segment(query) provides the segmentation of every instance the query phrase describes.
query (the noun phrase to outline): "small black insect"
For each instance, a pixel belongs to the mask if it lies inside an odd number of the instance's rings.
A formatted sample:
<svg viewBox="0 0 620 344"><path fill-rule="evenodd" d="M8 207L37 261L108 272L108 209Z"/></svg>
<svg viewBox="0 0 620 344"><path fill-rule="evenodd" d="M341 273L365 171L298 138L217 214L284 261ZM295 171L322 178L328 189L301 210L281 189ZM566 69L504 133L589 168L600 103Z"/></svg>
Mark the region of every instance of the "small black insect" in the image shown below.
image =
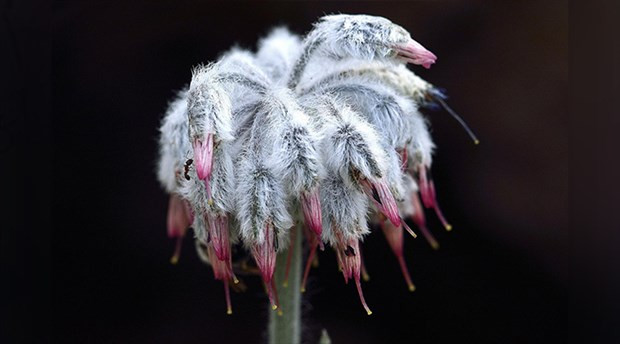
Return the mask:
<svg viewBox="0 0 620 344"><path fill-rule="evenodd" d="M188 173L189 172L189 168L193 162L193 159L188 159L185 164L184 167L184 176L186 180L190 180L190 177Z"/></svg>
<svg viewBox="0 0 620 344"><path fill-rule="evenodd" d="M354 249L349 245L347 245L346 250L345 248L344 252L347 257L355 256L356 254Z"/></svg>

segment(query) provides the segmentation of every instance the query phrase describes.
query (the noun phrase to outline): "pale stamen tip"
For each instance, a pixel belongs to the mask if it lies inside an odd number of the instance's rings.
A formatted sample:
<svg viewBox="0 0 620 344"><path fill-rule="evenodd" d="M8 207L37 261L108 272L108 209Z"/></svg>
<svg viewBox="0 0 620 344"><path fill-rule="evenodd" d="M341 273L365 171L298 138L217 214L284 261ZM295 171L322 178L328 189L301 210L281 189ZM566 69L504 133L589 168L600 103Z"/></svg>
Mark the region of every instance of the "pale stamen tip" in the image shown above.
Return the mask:
<svg viewBox="0 0 620 344"><path fill-rule="evenodd" d="M440 249L438 248L440 247L438 242L434 241L430 244L432 248L432 249L436 250Z"/></svg>
<svg viewBox="0 0 620 344"><path fill-rule="evenodd" d="M306 291L305 287L301 287L300 291L301 293L305 293Z"/></svg>
<svg viewBox="0 0 620 344"><path fill-rule="evenodd" d="M207 202L209 206L213 205L214 202L212 198L209 198Z"/></svg>
<svg viewBox="0 0 620 344"><path fill-rule="evenodd" d="M272 310L277 310L278 308L278 306L274 304L272 306Z"/></svg>
<svg viewBox="0 0 620 344"><path fill-rule="evenodd" d="M368 273L362 273L362 277L363 281L368 282L370 279L370 277Z"/></svg>
<svg viewBox="0 0 620 344"><path fill-rule="evenodd" d="M453 225L447 224L446 223L445 228L447 231L451 231L453 227L451 226Z"/></svg>
<svg viewBox="0 0 620 344"><path fill-rule="evenodd" d="M288 281L284 281L282 285L283 285L284 288L287 288L288 286Z"/></svg>
<svg viewBox="0 0 620 344"><path fill-rule="evenodd" d="M408 289L410 292L414 292L416 289L415 285L411 284L408 285Z"/></svg>
<svg viewBox="0 0 620 344"><path fill-rule="evenodd" d="M281 317L282 315L283 317L283 312L280 308L277 312L277 315Z"/></svg>
<svg viewBox="0 0 620 344"><path fill-rule="evenodd" d="M170 262L172 265L176 265L178 263L179 259L178 255L174 255L170 258Z"/></svg>
<svg viewBox="0 0 620 344"><path fill-rule="evenodd" d="M373 312L369 309L367 309L367 315L369 315L369 316L373 314Z"/></svg>
<svg viewBox="0 0 620 344"><path fill-rule="evenodd" d="M237 280L236 276L233 281L234 284L239 284L240 282L238 278Z"/></svg>
<svg viewBox="0 0 620 344"><path fill-rule="evenodd" d="M226 315L227 314L228 315L232 315L232 309L227 309Z"/></svg>
<svg viewBox="0 0 620 344"><path fill-rule="evenodd" d="M477 139L475 139L474 142L475 145L479 145L480 143L481 142Z"/></svg>

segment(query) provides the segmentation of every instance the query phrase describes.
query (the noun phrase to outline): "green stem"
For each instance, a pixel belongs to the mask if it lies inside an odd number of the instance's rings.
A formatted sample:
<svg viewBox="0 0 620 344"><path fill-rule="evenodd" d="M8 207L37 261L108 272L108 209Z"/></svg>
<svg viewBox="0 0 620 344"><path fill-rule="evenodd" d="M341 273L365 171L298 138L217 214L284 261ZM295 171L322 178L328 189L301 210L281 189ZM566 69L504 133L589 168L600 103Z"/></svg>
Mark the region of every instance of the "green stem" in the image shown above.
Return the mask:
<svg viewBox="0 0 620 344"><path fill-rule="evenodd" d="M301 295L300 288L302 268L302 259L301 244L303 234L298 226L295 226L296 235L292 236L294 240L292 247L294 253L292 253L287 287L283 286L284 282L288 251L281 252L277 257L275 276L275 282L279 296L281 315L276 311L270 311L269 326L269 344L299 344L301 341Z"/></svg>

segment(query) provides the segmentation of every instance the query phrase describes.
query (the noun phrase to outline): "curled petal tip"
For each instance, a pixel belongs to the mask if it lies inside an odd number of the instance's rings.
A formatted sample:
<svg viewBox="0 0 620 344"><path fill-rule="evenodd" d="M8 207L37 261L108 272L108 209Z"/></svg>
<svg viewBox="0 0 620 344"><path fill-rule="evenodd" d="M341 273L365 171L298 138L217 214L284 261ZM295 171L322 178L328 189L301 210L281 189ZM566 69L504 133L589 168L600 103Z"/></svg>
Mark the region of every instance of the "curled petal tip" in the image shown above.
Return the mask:
<svg viewBox="0 0 620 344"><path fill-rule="evenodd" d="M411 40L405 44L400 45L393 47L397 54L397 57L408 63L420 65L428 69L436 62L437 56L428 50L419 43L414 40Z"/></svg>

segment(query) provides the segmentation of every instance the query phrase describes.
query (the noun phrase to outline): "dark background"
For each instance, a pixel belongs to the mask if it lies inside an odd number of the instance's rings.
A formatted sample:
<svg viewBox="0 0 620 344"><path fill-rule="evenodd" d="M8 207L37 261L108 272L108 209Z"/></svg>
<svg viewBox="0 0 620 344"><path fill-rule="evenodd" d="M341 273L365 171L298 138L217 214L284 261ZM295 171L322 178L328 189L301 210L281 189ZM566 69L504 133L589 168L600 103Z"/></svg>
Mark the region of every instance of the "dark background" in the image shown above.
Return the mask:
<svg viewBox="0 0 620 344"><path fill-rule="evenodd" d="M528 2L298 3L169 4L162 2L96 3L58 2L29 17L21 10L38 6L7 1L3 42L12 49L4 68L19 75L40 75L42 81L20 78L6 92L14 101L2 106L30 114L51 109L52 117L7 116L2 128L20 127L20 134L2 136L5 155L23 157L16 147L25 138L27 159L6 170L5 189L18 193L24 187L34 192L23 196L26 208L7 217L7 225L22 230L2 233L3 257L10 262L5 271L13 283L3 285L3 293L12 297L2 331L22 339L41 337L58 342L133 343L263 343L268 303L257 279L248 279L249 291L233 295L234 316L226 316L222 286L198 260L188 239L179 265L168 264L173 245L164 235L167 198L155 179L157 127L169 100L190 79L192 66L213 59L234 44L249 48L274 25L283 24L300 34L308 30L315 19L325 13L364 13L384 16L406 28L420 42L440 58L430 71L411 67L429 81L448 90L450 104L468 120L483 142L475 147L453 119L443 112L428 112L438 149L433 170L441 205L455 230L447 234L432 214L426 215L442 246L433 252L422 239L406 241L406 255L417 291L411 294L407 291L396 262L379 231L366 238L364 252L371 279L363 288L374 315L366 317L352 285L343 285L331 252L322 253L320 268L313 270L304 304L304 339L315 344L321 329L326 327L334 343L361 343L526 342L568 342L570 269L569 210L569 164L568 4L560 1ZM49 44L19 39L30 34L51 35ZM22 267L34 269L35 274L23 274ZM35 19L47 19L43 25L32 25ZM32 312L37 305L51 312ZM50 228L34 228L42 222ZM32 60L31 51L41 52ZM612 323L600 323L607 330Z"/></svg>

